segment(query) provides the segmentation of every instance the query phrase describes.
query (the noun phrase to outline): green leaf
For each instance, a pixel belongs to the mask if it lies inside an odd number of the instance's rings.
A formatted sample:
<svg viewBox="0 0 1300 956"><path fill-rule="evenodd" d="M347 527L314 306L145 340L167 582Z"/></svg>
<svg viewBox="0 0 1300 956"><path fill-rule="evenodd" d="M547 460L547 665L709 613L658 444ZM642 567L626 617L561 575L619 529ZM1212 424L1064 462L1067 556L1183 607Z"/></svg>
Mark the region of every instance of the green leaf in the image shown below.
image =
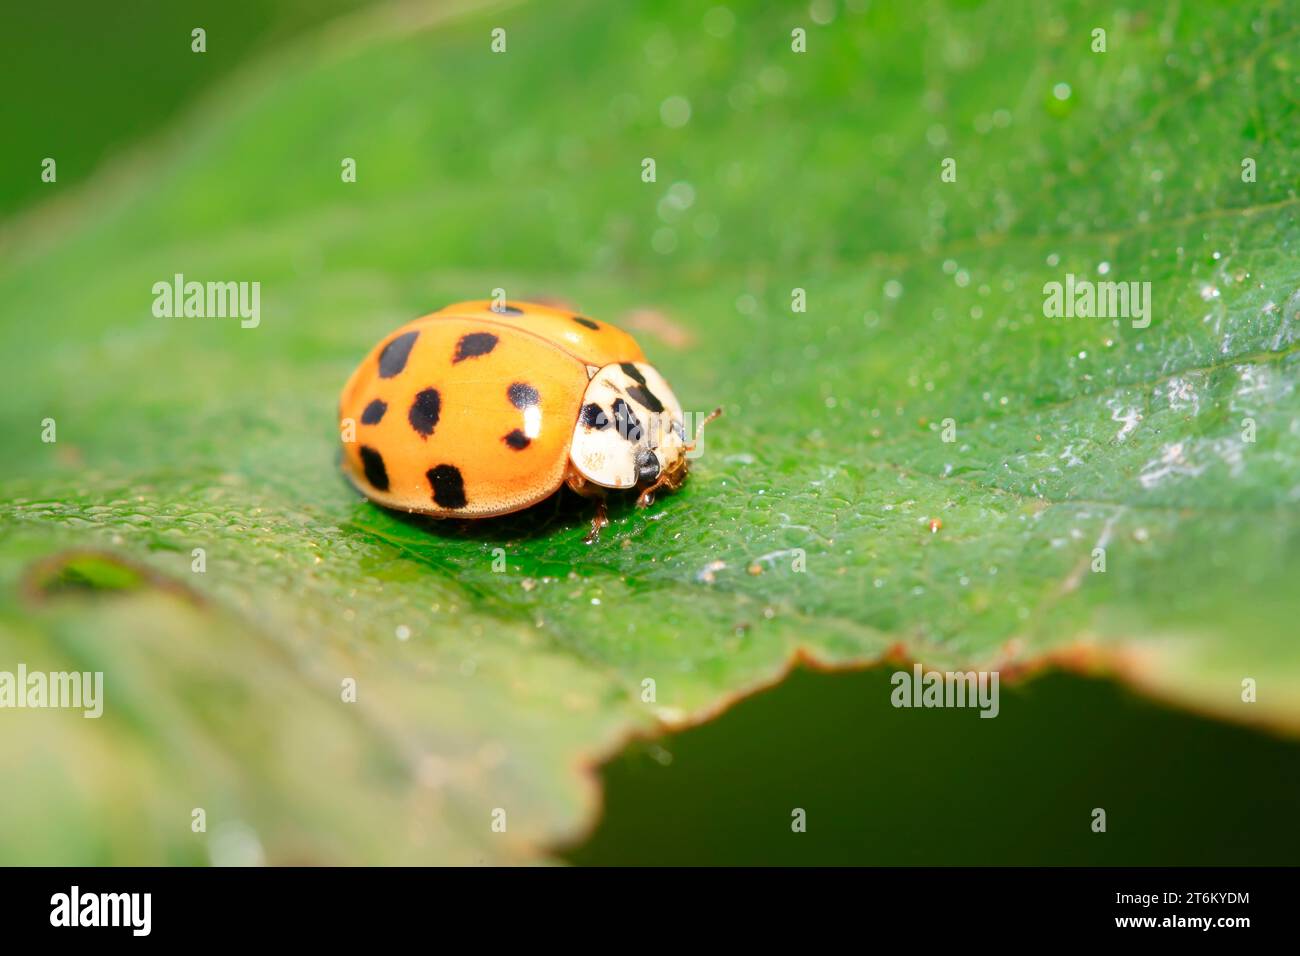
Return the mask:
<svg viewBox="0 0 1300 956"><path fill-rule="evenodd" d="M1021 3L848 5L829 21L738 3L733 24L683 0L633 12L610 3L370 16L283 51L224 87L125 175L5 233L0 280L1 433L0 666L105 671L106 714L6 712L0 759L25 781L0 829L0 858L13 862L512 862L533 860L590 825L598 795L589 765L635 732L700 718L781 675L795 654L842 666L901 654L934 665L1029 670L1049 660L1110 670L1154 694L1234 720L1300 728L1300 655L1294 640L1300 397L1297 393L1297 35L1286 4L1243 13L1200 7L1121 14L1083 4L1029 15ZM565 500L484 525L428 524L385 513L358 498L336 471L335 401L346 376L378 338L412 316L497 288L515 299L556 296L634 330L689 410L725 406L684 489L644 512L620 504L598 545L584 545L587 512ZM151 287L179 272L191 279L261 282L261 321L154 318ZM33 594L21 584L52 553L108 550L157 576L121 593ZM1151 282L1151 321L1045 317L1043 285L1066 277ZM660 106L674 96L691 104L685 125L666 125ZM1091 29L1108 29L1108 53L1090 52ZM490 53L490 29L507 29L508 52ZM795 26L808 29L808 53L790 51ZM357 183L340 182L342 158L357 159ZM192 809L206 809L208 833L190 831ZM957 182L939 179L947 157L957 159Z"/></svg>

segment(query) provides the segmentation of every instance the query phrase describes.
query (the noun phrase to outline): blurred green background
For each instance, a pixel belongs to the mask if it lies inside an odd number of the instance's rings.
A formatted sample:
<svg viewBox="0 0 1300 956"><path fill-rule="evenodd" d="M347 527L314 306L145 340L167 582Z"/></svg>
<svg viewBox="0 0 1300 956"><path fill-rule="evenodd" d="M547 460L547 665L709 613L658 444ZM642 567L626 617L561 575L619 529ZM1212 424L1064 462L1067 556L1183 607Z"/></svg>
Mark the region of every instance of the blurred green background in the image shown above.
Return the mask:
<svg viewBox="0 0 1300 956"><path fill-rule="evenodd" d="M0 767L14 787L0 829L0 861L18 863L523 863L527 862L1294 863L1300 705L1294 573L1299 555L1296 219L1300 99L1295 3L1240 7L969 2L593 3L558 4L144 3L125 11L80 3L5 12L3 78L11 96L0 182L0 438L0 665L104 670L109 701L102 721L53 712L0 712ZM513 298L554 297L632 330L690 410L725 406L687 488L641 513L620 502L599 547L584 546L587 510L569 500L478 526L400 520L360 500L335 472L334 401L350 369L384 333L415 315L501 287ZM888 657L1006 674L1000 718L888 708ZM1069 273L1153 283L1154 324L1044 318L1042 286ZM180 271L190 278L262 282L263 323L153 317L151 285ZM796 656L850 673L784 672ZM790 806L809 809L809 833L790 833ZM58 183L39 182L42 157L58 159ZM208 53L190 53L190 29L207 28ZM1088 830L1094 806L1108 809L1108 833ZM342 158L357 159L357 183L340 181ZM45 418L58 421L58 443L40 441ZM957 183L938 178L946 157L957 159ZM341 681L357 681L357 703L340 701Z"/></svg>
<svg viewBox="0 0 1300 956"><path fill-rule="evenodd" d="M1225 865L1291 865L1300 855L1300 834L1284 823L1300 792L1295 743L1160 708L1105 681L1055 673L1002 691L1002 713L992 721L961 710L911 711L890 707L890 669L831 674L799 669L777 688L739 704L722 719L662 740L637 742L606 770L607 812L591 839L564 852L575 863L605 865L863 865L967 865L1183 866L1213 861ZM1097 807L1106 810L1106 833L1091 829ZM792 830L794 808L805 810L804 832Z"/></svg>
<svg viewBox="0 0 1300 956"><path fill-rule="evenodd" d="M31 172L46 156L57 158L61 185L82 184L111 159L142 138L159 132L191 103L251 57L272 54L277 45L362 4L362 0L233 0L226 2L143 0L107 10L92 0L55 0L45 4L11 4L3 13L5 29L0 39L6 74L13 82L5 119L7 146L0 154L0 216L12 216L41 199L42 181ZM210 48L202 57L191 52L191 33L197 26L206 30Z"/></svg>

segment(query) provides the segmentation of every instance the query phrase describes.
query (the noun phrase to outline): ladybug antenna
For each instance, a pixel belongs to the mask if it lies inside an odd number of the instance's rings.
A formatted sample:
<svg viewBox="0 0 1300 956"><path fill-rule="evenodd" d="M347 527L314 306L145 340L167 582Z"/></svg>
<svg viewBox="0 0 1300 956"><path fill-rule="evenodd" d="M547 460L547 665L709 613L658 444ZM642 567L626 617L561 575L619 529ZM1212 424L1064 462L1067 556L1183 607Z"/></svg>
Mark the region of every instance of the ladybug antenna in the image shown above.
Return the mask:
<svg viewBox="0 0 1300 956"><path fill-rule="evenodd" d="M723 413L722 407L717 407L702 420L697 427L696 433L694 439L689 443L684 446L687 451L693 451L699 442L705 427L711 422L720 417Z"/></svg>

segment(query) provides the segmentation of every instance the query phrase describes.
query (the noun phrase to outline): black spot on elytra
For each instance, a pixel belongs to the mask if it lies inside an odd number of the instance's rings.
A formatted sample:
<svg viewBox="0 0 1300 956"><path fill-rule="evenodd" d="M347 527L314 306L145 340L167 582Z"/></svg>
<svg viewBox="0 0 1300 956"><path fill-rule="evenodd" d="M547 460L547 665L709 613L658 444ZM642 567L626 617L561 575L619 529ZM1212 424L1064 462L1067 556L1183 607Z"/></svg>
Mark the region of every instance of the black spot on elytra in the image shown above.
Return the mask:
<svg viewBox="0 0 1300 956"><path fill-rule="evenodd" d="M499 341L496 335L485 332L477 332L465 335L458 341L455 354L453 358L453 364L469 358L485 355L491 352Z"/></svg>
<svg viewBox="0 0 1300 956"><path fill-rule="evenodd" d="M621 398L617 398L613 405L614 421L622 437L629 442L636 442L640 440L642 432L641 424L632 411L630 406Z"/></svg>
<svg viewBox="0 0 1300 956"><path fill-rule="evenodd" d="M361 423L367 425L372 425L380 423L387 409L387 404L378 398L370 402L363 411L361 418Z"/></svg>
<svg viewBox="0 0 1300 956"><path fill-rule="evenodd" d="M574 316L573 321L580 325L592 330L597 330L600 328L599 324L592 320L579 316Z"/></svg>
<svg viewBox="0 0 1300 956"><path fill-rule="evenodd" d="M408 416L410 423L416 432L426 439L433 431L440 417L440 394L434 387L423 390L417 394L409 410Z"/></svg>
<svg viewBox="0 0 1300 956"><path fill-rule="evenodd" d="M379 357L379 377L384 378L391 378L402 372L405 367L412 348L419 334L419 331L411 331L398 336L389 342L382 350Z"/></svg>
<svg viewBox="0 0 1300 956"><path fill-rule="evenodd" d="M460 471L454 465L441 464L427 471L427 478L430 483L434 502L441 507L451 509L463 508L466 504L463 479Z"/></svg>
<svg viewBox="0 0 1300 956"><path fill-rule="evenodd" d="M503 440L509 447L515 450L522 450L528 447L531 441L521 430L515 429L505 436Z"/></svg>
<svg viewBox="0 0 1300 956"><path fill-rule="evenodd" d="M365 475L367 480L372 486L381 491L387 491L389 487L389 481L384 462L379 452L367 446L361 446L359 450L363 465Z"/></svg>
<svg viewBox="0 0 1300 956"><path fill-rule="evenodd" d="M620 363L620 367L622 371L636 382L642 386L646 385L646 380L644 376L634 364L630 363Z"/></svg>
<svg viewBox="0 0 1300 956"><path fill-rule="evenodd" d="M581 408L580 421L585 426L601 430L608 428L612 424L604 411L598 404L588 403Z"/></svg>
<svg viewBox="0 0 1300 956"><path fill-rule="evenodd" d="M491 311L500 314L520 315L524 314L524 310L509 304L499 306L492 306Z"/></svg>
<svg viewBox="0 0 1300 956"><path fill-rule="evenodd" d="M642 385L634 385L627 388L627 394L636 401L654 413L664 412L664 407L661 401L647 388Z"/></svg>
<svg viewBox="0 0 1300 956"><path fill-rule="evenodd" d="M510 385L507 392L510 401L516 408L523 409L540 404L539 392L532 385L517 382Z"/></svg>

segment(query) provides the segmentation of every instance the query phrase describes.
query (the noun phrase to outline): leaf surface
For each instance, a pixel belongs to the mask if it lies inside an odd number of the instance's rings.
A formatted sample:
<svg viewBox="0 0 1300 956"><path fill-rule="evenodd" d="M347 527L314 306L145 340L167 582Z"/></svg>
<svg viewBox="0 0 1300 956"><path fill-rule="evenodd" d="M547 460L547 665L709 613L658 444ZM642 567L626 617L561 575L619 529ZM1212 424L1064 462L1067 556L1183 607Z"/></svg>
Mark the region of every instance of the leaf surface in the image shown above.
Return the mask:
<svg viewBox="0 0 1300 956"><path fill-rule="evenodd" d="M496 6L421 16L399 7L327 32L250 70L153 148L123 182L94 184L60 213L6 232L0 278L1 433L0 665L105 671L106 717L7 713L0 762L24 780L0 833L0 857L11 862L513 862L533 860L589 823L598 797L586 767L632 732L700 716L781 675L796 652L839 665L899 653L938 667L1028 668L1050 657L1110 668L1152 693L1235 720L1300 727L1300 653L1295 646L1298 460L1297 27L1286 3L1254 12L1145 4L1126 15L1071 3L1054 13L1014 3L849 5L825 24L758 4L735 4L732 20L677 3ZM597 546L584 545L587 513L564 500L482 526L430 525L383 512L358 498L336 471L335 400L350 369L381 336L412 316L498 288L514 299L554 297L633 331L689 410L725 406L685 489L642 512L620 505ZM261 283L261 321L154 318L151 288L174 276ZM1151 283L1151 323L1044 316L1044 285L1067 277ZM53 554L107 550L160 576L120 593L33 594L30 569ZM193 807L208 810L207 839L189 829ZM508 53L489 52L495 26L507 29ZM808 29L808 53L790 51L793 28ZM357 183L339 181L342 158L357 159ZM1108 52L1090 51L1095 26L1108 29ZM57 443L41 442L42 419L57 421ZM940 181L943 159L956 158L957 182ZM1257 182L1242 182L1242 159L1257 160ZM1242 703L1243 678L1257 682L1258 702Z"/></svg>

